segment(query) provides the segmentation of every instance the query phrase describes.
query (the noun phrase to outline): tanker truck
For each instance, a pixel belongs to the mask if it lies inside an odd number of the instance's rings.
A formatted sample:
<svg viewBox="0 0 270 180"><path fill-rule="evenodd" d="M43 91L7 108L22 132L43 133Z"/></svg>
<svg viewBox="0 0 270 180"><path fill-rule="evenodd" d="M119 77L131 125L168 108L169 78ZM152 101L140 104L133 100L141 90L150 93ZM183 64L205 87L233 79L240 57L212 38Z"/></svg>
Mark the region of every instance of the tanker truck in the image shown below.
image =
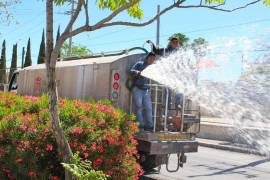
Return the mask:
<svg viewBox="0 0 270 180"><path fill-rule="evenodd" d="M200 113L199 106L195 104L187 97L183 98L182 104L176 103L173 99L175 93L171 90L170 103L168 96L168 88L155 82L151 82L151 91L153 111L153 117L154 127L153 132L142 131L135 135L138 142L137 149L140 155L139 162L146 172L154 168L160 169L161 165L166 164L166 169L170 172L176 172L186 161L186 153L198 152L198 143L195 139L196 134L200 131ZM91 97L96 100L105 99L109 99L113 104L129 113L134 113L133 99L127 83L130 68L138 61L145 57L147 51L143 48L134 48L120 52L105 54L107 53L85 57L72 57L56 63L56 75L57 89L59 97L66 97L72 99L79 99L86 100ZM17 70L13 75L9 83L9 91L16 91L18 95L39 96L47 91L47 86L46 69L45 64L39 64ZM177 154L177 164L170 168L169 163L171 154ZM142 50L143 53L131 54L131 50Z"/></svg>

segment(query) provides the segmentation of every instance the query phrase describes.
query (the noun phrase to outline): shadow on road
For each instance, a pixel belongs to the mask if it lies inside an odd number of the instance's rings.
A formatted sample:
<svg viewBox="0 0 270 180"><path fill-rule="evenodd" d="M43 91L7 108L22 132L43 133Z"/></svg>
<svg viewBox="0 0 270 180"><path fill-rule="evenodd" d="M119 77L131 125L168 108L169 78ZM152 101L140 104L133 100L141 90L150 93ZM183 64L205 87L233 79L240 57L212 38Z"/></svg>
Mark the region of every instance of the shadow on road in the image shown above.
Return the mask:
<svg viewBox="0 0 270 180"><path fill-rule="evenodd" d="M191 178L196 177L213 176L217 175L232 174L241 174L247 177L248 178L253 178L257 177L256 175L248 174L249 173L245 170L241 170L241 171L239 170L243 168L254 167L261 164L268 162L270 162L270 159L269 158L265 159L253 162L243 165L239 166L235 166L231 168L226 169L222 169L215 167L213 167L205 165L197 165L200 166L204 166L208 168L210 170L220 170L214 173L207 174L201 175L187 176ZM240 171L235 171L238 170Z"/></svg>

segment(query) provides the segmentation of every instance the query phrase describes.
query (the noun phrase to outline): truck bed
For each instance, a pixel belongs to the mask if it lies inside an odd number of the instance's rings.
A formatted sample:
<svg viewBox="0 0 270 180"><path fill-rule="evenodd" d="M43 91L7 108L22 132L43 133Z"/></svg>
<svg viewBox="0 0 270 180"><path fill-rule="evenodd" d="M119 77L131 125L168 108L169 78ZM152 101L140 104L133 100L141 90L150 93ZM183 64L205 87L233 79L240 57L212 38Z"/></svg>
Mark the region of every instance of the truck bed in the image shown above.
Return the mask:
<svg viewBox="0 0 270 180"><path fill-rule="evenodd" d="M159 132L155 133L145 132L139 132L135 137L138 141L138 145L137 147L139 151L145 152L151 155L151 154L155 155L170 154L180 153L182 152L186 153L197 152L198 150L198 142L194 140L192 140L191 135L187 133L183 133L175 132L176 133L168 132Z"/></svg>

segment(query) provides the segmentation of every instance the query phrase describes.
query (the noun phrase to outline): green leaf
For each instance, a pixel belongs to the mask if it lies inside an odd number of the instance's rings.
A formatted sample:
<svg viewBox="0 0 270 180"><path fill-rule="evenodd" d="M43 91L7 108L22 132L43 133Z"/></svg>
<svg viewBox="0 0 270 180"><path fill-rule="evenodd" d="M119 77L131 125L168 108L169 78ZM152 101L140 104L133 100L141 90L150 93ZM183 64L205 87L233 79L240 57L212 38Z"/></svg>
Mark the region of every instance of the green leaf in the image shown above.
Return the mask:
<svg viewBox="0 0 270 180"><path fill-rule="evenodd" d="M225 0L205 0L206 5L207 4L216 3L221 4L225 2Z"/></svg>
<svg viewBox="0 0 270 180"><path fill-rule="evenodd" d="M270 6L270 0L264 0L264 2L263 2L266 6Z"/></svg>
<svg viewBox="0 0 270 180"><path fill-rule="evenodd" d="M97 6L101 9L107 9L111 11L114 11L126 5L126 4L131 2L135 0L96 0L96 2ZM142 0L139 1L139 2L135 4L131 7L127 9L128 14L132 17L137 19L141 19L143 16L143 11L139 6Z"/></svg>
<svg viewBox="0 0 270 180"><path fill-rule="evenodd" d="M73 43L72 42L71 51L71 56L88 56L92 54L92 51L90 50L85 46L78 44L80 45L77 45ZM68 57L69 46L70 45L66 42L65 41L61 48L60 52L62 57Z"/></svg>
<svg viewBox="0 0 270 180"><path fill-rule="evenodd" d="M74 176L79 180L107 180L108 175L107 177L102 171L96 171L91 168L91 162L85 161L84 161L79 157L79 153L78 152L73 155L73 156L70 164L65 163L61 163L65 169L69 171Z"/></svg>
<svg viewBox="0 0 270 180"><path fill-rule="evenodd" d="M58 5L62 5L66 2L68 2L68 0L54 0L55 4Z"/></svg>

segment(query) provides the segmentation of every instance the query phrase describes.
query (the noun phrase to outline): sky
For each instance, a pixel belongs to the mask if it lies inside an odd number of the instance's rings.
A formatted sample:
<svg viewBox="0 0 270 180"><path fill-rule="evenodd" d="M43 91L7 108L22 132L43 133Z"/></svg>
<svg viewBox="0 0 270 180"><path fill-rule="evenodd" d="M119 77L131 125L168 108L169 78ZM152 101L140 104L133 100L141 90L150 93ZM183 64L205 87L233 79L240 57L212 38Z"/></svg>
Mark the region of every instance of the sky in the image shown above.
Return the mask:
<svg viewBox="0 0 270 180"><path fill-rule="evenodd" d="M196 38L201 37L205 38L211 46L215 47L216 52L226 53L226 55L221 55L211 58L216 61L219 67L201 72L202 79L226 80L228 81L237 79L241 73L241 65L243 53L248 52L245 56L247 56L248 61L254 61L258 55L250 51L256 49L262 49L264 45L269 39L268 35L270 32L270 7L267 7L260 3L244 9L230 13L197 8L189 9L175 9L167 13L161 17L161 24L160 41L162 46L166 46L168 37L173 34L179 32L187 35L191 41ZM45 1L39 0L21 0L23 2L9 9L15 17L10 24L0 23L0 43L5 39L7 42L8 67L11 60L12 45L18 42L19 67L20 65L22 47L26 47L28 38L31 38L33 64L36 64L42 32L45 27ZM154 43L156 40L156 23L143 27L128 27L118 26L101 29L94 32L89 32L81 34L73 38L74 43L86 46L95 53L121 50L133 47L147 47L144 41L151 39ZM174 0L143 0L141 6L144 11L144 17L140 22L146 20L156 14L158 3L163 8L169 5ZM67 4L64 6L55 8L54 20L55 34L59 25L63 31L70 17L63 13L72 7ZM95 5L95 1L90 1L89 9L90 17L90 23L93 24L110 13L109 11L98 9ZM236 7L247 2L247 0L228 0L225 8L231 8ZM140 21L129 17L126 12L116 17L116 20L135 21ZM84 23L84 17L80 16L75 26L77 26ZM186 2L193 3L199 2L196 0L189 0ZM241 51L236 54L235 51Z"/></svg>

